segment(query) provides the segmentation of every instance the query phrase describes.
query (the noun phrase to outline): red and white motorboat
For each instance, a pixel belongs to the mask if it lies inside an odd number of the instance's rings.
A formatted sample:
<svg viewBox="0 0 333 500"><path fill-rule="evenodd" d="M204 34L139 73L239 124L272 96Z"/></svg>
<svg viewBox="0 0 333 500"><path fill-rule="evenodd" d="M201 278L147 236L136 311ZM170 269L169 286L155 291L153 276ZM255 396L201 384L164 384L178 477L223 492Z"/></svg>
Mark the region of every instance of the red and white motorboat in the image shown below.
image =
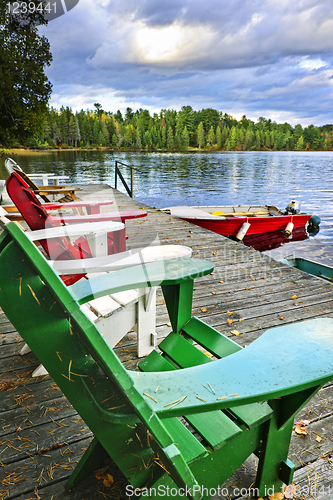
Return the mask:
<svg viewBox="0 0 333 500"><path fill-rule="evenodd" d="M286 234L291 234L294 229L305 227L311 217L311 214L305 213L301 213L298 202L292 201L283 212L276 207L271 205L249 205L227 206L177 206L164 209L166 212L192 223L221 235L235 237L241 241L245 235L251 235L269 233L275 231L282 231ZM313 216L313 223L319 225L320 221L319 217Z"/></svg>

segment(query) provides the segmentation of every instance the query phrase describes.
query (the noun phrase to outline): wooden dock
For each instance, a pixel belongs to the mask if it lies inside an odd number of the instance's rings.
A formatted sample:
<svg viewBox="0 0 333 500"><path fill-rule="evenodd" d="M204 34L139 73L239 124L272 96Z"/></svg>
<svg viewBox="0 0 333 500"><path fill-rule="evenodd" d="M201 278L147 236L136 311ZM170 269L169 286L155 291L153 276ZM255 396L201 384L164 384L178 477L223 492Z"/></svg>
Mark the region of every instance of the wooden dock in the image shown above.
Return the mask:
<svg viewBox="0 0 333 500"><path fill-rule="evenodd" d="M142 207L148 211L148 217L127 222L128 249L143 246L155 240L162 244L189 245L193 250L193 256L209 260L215 263L215 273L195 281L193 313L243 346L248 345L268 328L316 317L333 317L333 286L329 283L277 262L243 245L150 208L104 185L82 186L81 199L114 199L114 207L124 210ZM32 379L30 374L39 363L33 354L19 356L23 341L0 309L0 499L84 500L97 499L125 499L125 479L115 476L111 463L70 492L64 490L65 482L92 437L90 431L49 376ZM333 452L333 385L329 384L320 391L297 417L303 434L293 433L289 456L298 468L293 479L299 491L293 498L308 500L333 500L333 467L331 459ZM250 458L224 486L230 494L218 498L226 498L247 500L246 488L251 487L255 472L255 460ZM127 368L136 369L137 361L135 354L135 333L130 333L115 350ZM160 291L157 303L157 334L160 341L169 331L168 318ZM279 363L272 344L272 363ZM110 484L108 474L114 475L114 484Z"/></svg>

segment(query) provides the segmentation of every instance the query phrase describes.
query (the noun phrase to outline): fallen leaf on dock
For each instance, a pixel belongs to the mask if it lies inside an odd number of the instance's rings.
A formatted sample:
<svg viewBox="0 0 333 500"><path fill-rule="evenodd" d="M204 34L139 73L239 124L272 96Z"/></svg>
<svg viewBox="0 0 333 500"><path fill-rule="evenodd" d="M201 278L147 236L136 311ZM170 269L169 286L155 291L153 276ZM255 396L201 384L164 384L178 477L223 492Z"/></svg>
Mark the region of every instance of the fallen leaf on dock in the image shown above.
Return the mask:
<svg viewBox="0 0 333 500"><path fill-rule="evenodd" d="M307 431L306 430L304 427L296 426L295 429L295 433L300 436L304 436L307 435Z"/></svg>
<svg viewBox="0 0 333 500"><path fill-rule="evenodd" d="M318 434L315 440L320 443L322 439Z"/></svg>
<svg viewBox="0 0 333 500"><path fill-rule="evenodd" d="M273 494L268 496L269 500L283 500L284 496L281 492L277 492Z"/></svg>
<svg viewBox="0 0 333 500"><path fill-rule="evenodd" d="M114 479L112 475L111 474L107 474L105 479L103 480L103 484L105 487L109 487L113 485L114 481Z"/></svg>
<svg viewBox="0 0 333 500"><path fill-rule="evenodd" d="M297 295L293 295L291 298L291 300L293 300L297 298Z"/></svg>
<svg viewBox="0 0 333 500"><path fill-rule="evenodd" d="M295 421L295 426L306 426L310 424L310 420L306 420L302 419L300 421L296 422Z"/></svg>
<svg viewBox="0 0 333 500"><path fill-rule="evenodd" d="M215 294L218 292L214 291L211 293L215 295Z"/></svg>
<svg viewBox="0 0 333 500"><path fill-rule="evenodd" d="M206 312L208 310L206 308L202 308L200 309L202 312Z"/></svg>
<svg viewBox="0 0 333 500"><path fill-rule="evenodd" d="M232 315L234 313L230 311L227 311L228 316L229 315Z"/></svg>
<svg viewBox="0 0 333 500"><path fill-rule="evenodd" d="M237 336L241 334L240 333L238 330L232 330L230 333Z"/></svg>
<svg viewBox="0 0 333 500"><path fill-rule="evenodd" d="M232 324L233 322L233 320L229 318L228 317L227 322L228 324Z"/></svg>

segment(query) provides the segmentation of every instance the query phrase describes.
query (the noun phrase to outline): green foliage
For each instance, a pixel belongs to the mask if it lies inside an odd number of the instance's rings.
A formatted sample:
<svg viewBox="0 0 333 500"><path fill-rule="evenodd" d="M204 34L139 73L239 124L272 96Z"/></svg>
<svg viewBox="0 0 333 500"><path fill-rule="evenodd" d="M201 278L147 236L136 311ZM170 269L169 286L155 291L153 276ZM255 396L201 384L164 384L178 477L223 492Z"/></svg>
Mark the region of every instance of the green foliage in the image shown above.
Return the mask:
<svg viewBox="0 0 333 500"><path fill-rule="evenodd" d="M61 107L60 112L50 107L38 133L24 143L29 146L40 147L52 147L61 145L62 148L75 147L102 147L119 149L178 150L186 150L190 148L240 151L263 150L333 150L333 125L318 127L311 125L303 129L300 123L293 128L287 123L279 124L261 116L256 123L244 116L239 121L228 114L208 109L195 111L189 106L183 106L179 112L175 110L162 110L159 114L155 113L151 116L150 111L141 109L135 111L127 107L124 117L119 110L114 114L104 112L100 103L94 103L94 110L83 110L74 113L70 107ZM207 121L199 120L201 117Z"/></svg>
<svg viewBox="0 0 333 500"><path fill-rule="evenodd" d="M203 126L203 122L200 122L197 129L197 144L200 149L205 146L205 135Z"/></svg>
<svg viewBox="0 0 333 500"><path fill-rule="evenodd" d="M6 12L7 6L5 2L0 2L0 144L8 145L18 141L23 142L42 131L44 118L47 113L47 106L51 93L51 85L44 73L45 67L49 65L52 59L49 44L46 38L38 34L37 26L41 24L47 24L39 10L28 9L26 14L12 14ZM33 3L37 4L41 2L34 0Z"/></svg>

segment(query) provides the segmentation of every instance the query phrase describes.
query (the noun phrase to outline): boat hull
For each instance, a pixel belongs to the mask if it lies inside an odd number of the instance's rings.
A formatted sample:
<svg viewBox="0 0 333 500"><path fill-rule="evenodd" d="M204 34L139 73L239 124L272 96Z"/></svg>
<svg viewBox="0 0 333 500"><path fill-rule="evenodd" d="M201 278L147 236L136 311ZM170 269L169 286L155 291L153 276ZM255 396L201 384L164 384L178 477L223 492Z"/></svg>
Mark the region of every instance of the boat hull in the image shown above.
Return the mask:
<svg viewBox="0 0 333 500"><path fill-rule="evenodd" d="M224 236L236 236L244 223L249 222L250 226L246 234L251 235L259 234L276 231L284 231L290 221L294 224L294 229L304 227L307 223L310 217L310 214L298 214L296 215L292 215L249 217L243 217L220 219L198 218L182 217L184 220Z"/></svg>

